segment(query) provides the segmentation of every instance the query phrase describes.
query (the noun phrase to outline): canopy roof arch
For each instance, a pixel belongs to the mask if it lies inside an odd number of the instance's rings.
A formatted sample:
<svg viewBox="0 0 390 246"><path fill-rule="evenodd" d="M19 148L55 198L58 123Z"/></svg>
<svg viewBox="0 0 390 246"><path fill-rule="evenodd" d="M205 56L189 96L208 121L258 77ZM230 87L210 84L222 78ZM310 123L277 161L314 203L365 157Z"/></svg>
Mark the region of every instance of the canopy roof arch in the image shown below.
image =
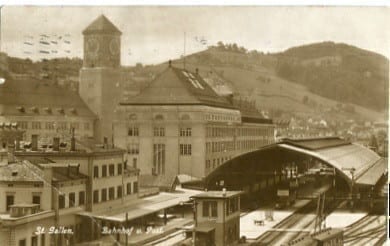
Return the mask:
<svg viewBox="0 0 390 246"><path fill-rule="evenodd" d="M381 157L373 151L361 145L355 144L336 137L328 138L302 139L283 139L281 142L265 146L259 149L236 157L224 163L209 174L205 179L205 185L207 189L212 189L214 183L222 179L227 181L235 186L249 184L260 176L276 174L287 164L294 163L303 166L302 160L313 159L321 162L330 167L335 168L337 175L341 176L350 186L352 182L357 185L375 185L379 180L383 174L387 173L387 160Z"/></svg>

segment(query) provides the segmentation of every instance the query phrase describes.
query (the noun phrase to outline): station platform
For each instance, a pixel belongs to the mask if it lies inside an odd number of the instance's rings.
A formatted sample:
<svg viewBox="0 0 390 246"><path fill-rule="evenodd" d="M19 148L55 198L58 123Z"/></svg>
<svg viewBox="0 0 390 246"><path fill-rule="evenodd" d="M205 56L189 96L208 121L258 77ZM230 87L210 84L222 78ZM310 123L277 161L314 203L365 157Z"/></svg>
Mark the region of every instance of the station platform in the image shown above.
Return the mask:
<svg viewBox="0 0 390 246"><path fill-rule="evenodd" d="M271 203L265 206L262 206L256 210L242 215L240 221L240 237L245 236L249 241L259 238L264 232L277 229L273 228L298 210L306 205L321 194L329 190L331 186L329 184L325 184L317 187L313 185L313 183L309 182L304 185L299 186L297 193L297 200L293 205L286 209L280 210L276 210L274 207L274 203ZM267 220L266 216L270 214L271 212L273 216L273 220ZM264 224L258 222L262 221Z"/></svg>
<svg viewBox="0 0 390 246"><path fill-rule="evenodd" d="M240 237L245 236L248 241L257 239L259 237L265 232L270 230L285 219L301 208L308 204L312 200L305 199L303 200L298 200L287 210L274 210L273 207L268 207L260 208L256 210L243 215L240 219ZM269 215L269 213L272 213L273 220L266 219L266 215ZM263 221L264 224L260 225L261 224L255 223L258 221Z"/></svg>

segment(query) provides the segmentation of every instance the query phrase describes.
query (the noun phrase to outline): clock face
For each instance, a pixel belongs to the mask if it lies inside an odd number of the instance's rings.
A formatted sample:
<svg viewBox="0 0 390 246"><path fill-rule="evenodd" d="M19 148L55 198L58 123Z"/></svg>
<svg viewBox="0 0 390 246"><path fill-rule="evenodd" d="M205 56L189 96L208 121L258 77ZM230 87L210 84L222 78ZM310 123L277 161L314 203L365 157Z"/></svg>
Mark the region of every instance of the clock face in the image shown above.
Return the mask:
<svg viewBox="0 0 390 246"><path fill-rule="evenodd" d="M99 49L99 43L97 39L91 38L92 39L88 39L87 43L87 47L86 48L88 52L93 53L97 53Z"/></svg>
<svg viewBox="0 0 390 246"><path fill-rule="evenodd" d="M115 38L111 40L109 46L109 48L111 55L115 55L119 54L119 40Z"/></svg>

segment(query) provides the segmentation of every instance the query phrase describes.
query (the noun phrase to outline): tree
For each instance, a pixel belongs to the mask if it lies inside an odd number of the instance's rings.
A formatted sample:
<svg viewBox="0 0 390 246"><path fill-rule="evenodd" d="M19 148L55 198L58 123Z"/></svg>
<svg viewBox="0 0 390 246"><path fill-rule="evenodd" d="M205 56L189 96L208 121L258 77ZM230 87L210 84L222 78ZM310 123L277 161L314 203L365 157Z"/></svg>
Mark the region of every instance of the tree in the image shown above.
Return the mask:
<svg viewBox="0 0 390 246"><path fill-rule="evenodd" d="M222 41L218 41L217 44L217 48L220 50L225 50L225 46L223 42Z"/></svg>

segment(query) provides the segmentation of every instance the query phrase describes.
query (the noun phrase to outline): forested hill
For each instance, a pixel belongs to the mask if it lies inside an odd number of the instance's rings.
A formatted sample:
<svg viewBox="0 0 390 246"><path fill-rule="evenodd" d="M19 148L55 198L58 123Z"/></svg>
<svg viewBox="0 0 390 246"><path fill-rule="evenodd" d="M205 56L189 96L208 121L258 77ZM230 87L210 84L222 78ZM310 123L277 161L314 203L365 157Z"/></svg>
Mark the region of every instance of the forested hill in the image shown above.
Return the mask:
<svg viewBox="0 0 390 246"><path fill-rule="evenodd" d="M291 48L281 53L273 54L277 59L275 71L279 77L304 85L313 93L345 103L352 103L379 111L386 109L388 100L389 66L389 60L384 56L349 45L330 42L324 42Z"/></svg>

